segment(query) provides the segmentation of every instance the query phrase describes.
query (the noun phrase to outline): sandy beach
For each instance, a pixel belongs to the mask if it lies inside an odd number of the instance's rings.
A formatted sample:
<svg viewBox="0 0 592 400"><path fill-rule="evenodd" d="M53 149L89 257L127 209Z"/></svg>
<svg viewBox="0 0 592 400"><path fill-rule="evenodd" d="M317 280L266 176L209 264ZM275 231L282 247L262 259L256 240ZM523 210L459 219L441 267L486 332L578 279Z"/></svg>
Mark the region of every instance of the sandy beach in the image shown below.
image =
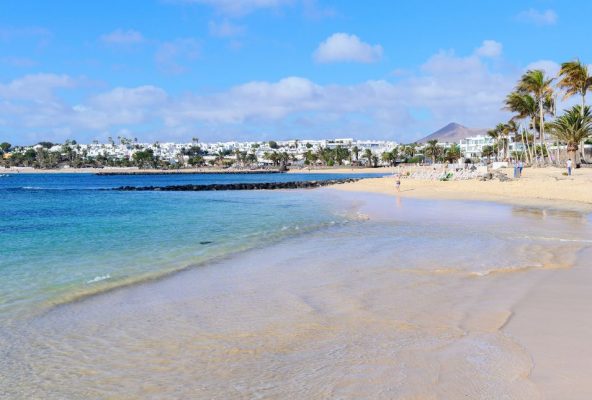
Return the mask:
<svg viewBox="0 0 592 400"><path fill-rule="evenodd" d="M378 193L428 199L446 199L494 201L521 205L548 206L560 208L569 208L584 211L592 211L592 168L583 168L575 170L573 175L569 177L564 175L565 170L553 167L544 168L525 168L521 179L504 182L498 180L480 181L476 179L455 181L423 180L406 178L404 173L417 171L422 168L381 169L385 171L401 171L402 175L400 192L395 191L395 180L393 176L376 179L363 180L358 182L339 186L340 190ZM507 168L498 170L512 177L512 169ZM421 167L426 171L430 167Z"/></svg>

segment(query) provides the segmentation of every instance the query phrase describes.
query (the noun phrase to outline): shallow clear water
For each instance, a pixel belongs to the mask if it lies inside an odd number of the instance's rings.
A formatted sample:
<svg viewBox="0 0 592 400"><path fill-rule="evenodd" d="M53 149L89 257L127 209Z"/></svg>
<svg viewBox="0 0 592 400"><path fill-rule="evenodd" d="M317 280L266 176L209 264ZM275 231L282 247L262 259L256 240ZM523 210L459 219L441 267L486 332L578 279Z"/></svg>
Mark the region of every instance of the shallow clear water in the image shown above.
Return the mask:
<svg viewBox="0 0 592 400"><path fill-rule="evenodd" d="M0 397L60 399L146 399L191 398L226 399L263 398L299 399L358 398L389 399L540 399L542 394L529 378L533 359L519 343L501 330L522 298L551 272L571 268L592 244L591 217L579 213L473 202L438 202L344 193L329 189L306 191L246 192L242 203L227 208L232 226L248 213L268 221L264 227L286 227L296 217L299 226L311 227L305 233L266 237L246 251L208 259L201 268L190 268L171 276L66 303L0 329L0 371ZM174 250L179 226L193 209L191 193L147 193L147 199L132 196L126 209L137 203L157 214L158 221L140 237L151 244L140 251L152 252L154 247ZM93 257L108 264L119 253L106 251ZM118 222L113 232L125 231L127 219L134 220L134 213ZM152 208L155 202L168 211L162 218ZM131 247L139 246L121 239L120 251ZM243 231L238 228L227 236L230 241ZM217 232L214 223L199 232ZM179 206L183 214L169 220ZM244 237L231 246L236 251ZM157 236L164 228L170 235Z"/></svg>
<svg viewBox="0 0 592 400"><path fill-rule="evenodd" d="M201 175L100 176L87 174L19 174L0 177L0 239L2 255L0 261L0 320L41 310L45 307L122 284L131 283L261 245L344 220L312 191L284 192L241 191L160 193L156 192L120 192L97 190L125 185L136 186L195 183L256 182L341 178L346 176L330 174L310 175L301 174Z"/></svg>

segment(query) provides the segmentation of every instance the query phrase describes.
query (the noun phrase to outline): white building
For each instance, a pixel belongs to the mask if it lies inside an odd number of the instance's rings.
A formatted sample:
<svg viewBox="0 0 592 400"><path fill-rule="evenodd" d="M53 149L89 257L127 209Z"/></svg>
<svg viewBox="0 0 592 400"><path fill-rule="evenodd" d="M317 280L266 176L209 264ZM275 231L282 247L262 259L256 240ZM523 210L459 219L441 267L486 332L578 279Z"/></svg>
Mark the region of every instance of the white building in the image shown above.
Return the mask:
<svg viewBox="0 0 592 400"><path fill-rule="evenodd" d="M477 136L461 139L459 144L462 156L466 158L481 158L482 156L483 147L488 146L494 146L494 139L488 136L478 135Z"/></svg>

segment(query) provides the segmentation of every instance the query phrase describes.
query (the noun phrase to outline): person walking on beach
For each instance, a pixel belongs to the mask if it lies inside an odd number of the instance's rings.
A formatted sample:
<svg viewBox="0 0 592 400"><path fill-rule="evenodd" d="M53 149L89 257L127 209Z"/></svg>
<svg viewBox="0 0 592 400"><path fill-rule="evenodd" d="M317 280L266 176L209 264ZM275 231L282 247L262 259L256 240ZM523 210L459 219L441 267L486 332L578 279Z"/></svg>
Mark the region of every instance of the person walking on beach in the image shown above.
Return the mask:
<svg viewBox="0 0 592 400"><path fill-rule="evenodd" d="M569 159L567 161L567 172L568 176L571 176L572 174L572 161L573 160Z"/></svg>
<svg viewBox="0 0 592 400"><path fill-rule="evenodd" d="M395 177L396 181L395 182L395 187L398 193L399 191L400 193L400 187L401 183L400 178L400 174L396 174Z"/></svg>
<svg viewBox="0 0 592 400"><path fill-rule="evenodd" d="M518 163L518 170L519 168L518 174L519 172L519 177L521 177L524 165L523 161L521 160L519 160Z"/></svg>

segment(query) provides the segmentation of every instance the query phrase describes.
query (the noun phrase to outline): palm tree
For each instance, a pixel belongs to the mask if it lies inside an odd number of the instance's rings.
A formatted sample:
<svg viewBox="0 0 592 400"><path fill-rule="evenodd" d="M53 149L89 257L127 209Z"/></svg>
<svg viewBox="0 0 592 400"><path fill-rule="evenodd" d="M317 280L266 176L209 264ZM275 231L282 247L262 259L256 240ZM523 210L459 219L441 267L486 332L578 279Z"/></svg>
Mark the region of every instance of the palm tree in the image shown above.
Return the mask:
<svg viewBox="0 0 592 400"><path fill-rule="evenodd" d="M506 98L504 108L516 114L511 120L519 120L528 119L529 121L528 126L527 124L528 129L535 127L536 123L538 107L535 99L529 94L515 91L509 94ZM525 139L523 134L524 143L531 163L534 157L528 139L528 134Z"/></svg>
<svg viewBox="0 0 592 400"><path fill-rule="evenodd" d="M404 146L403 150L407 158L412 158L415 156L415 152L417 144L416 143L412 143L405 146Z"/></svg>
<svg viewBox="0 0 592 400"><path fill-rule="evenodd" d="M485 145L487 146L483 146L482 151L482 155L483 157L487 157L489 164L491 156L494 154L494 150L493 146Z"/></svg>
<svg viewBox="0 0 592 400"><path fill-rule="evenodd" d="M249 165L252 165L256 163L257 162L257 158L256 154L251 152L247 153L245 152L244 158L244 162Z"/></svg>
<svg viewBox="0 0 592 400"><path fill-rule="evenodd" d="M559 75L560 79L557 84L558 88L562 89L566 92L563 97L565 99L569 98L574 95L579 94L581 97L581 111L584 112L584 108L586 104L585 98L588 90L592 87L592 76L589 74L587 66L576 59L573 61L562 63Z"/></svg>
<svg viewBox="0 0 592 400"><path fill-rule="evenodd" d="M373 159L372 160L373 155L372 151L369 149L365 149L364 153L364 157L368 160L368 167L372 167L372 163Z"/></svg>
<svg viewBox="0 0 592 400"><path fill-rule="evenodd" d="M351 151L352 151L352 153L355 157L355 161L358 162L359 160L359 153L360 151L358 147L356 146L354 146Z"/></svg>
<svg viewBox="0 0 592 400"><path fill-rule="evenodd" d="M399 157L400 148L398 147L396 147L391 150L391 152L393 165L396 165L396 163Z"/></svg>
<svg viewBox="0 0 592 400"><path fill-rule="evenodd" d="M287 152L283 152L279 154L278 160L282 167L285 167L288 163L290 160L290 156Z"/></svg>
<svg viewBox="0 0 592 400"><path fill-rule="evenodd" d="M447 150L445 154L445 157L448 162L454 162L458 160L462 157L460 146L456 144L452 144Z"/></svg>
<svg viewBox="0 0 592 400"><path fill-rule="evenodd" d="M499 128L498 130L499 125L499 123L494 129L487 131L487 135L493 139L495 146L491 149L494 150L495 148L495 153L496 161L498 160L499 146L497 145L499 140L500 132Z"/></svg>
<svg viewBox="0 0 592 400"><path fill-rule="evenodd" d="M551 85L554 79L552 78L548 78L543 70L528 70L521 78L516 87L519 93L532 95L537 105L538 116L539 120L538 124L539 130L539 140L542 147L544 138L544 116L546 112L549 112L553 104L553 89Z"/></svg>
<svg viewBox="0 0 592 400"><path fill-rule="evenodd" d="M439 155L440 151L440 147L438 145L438 141L437 139L433 139L428 141L425 147L424 152L426 156L430 156L432 159L432 164L436 164L436 159Z"/></svg>
<svg viewBox="0 0 592 400"><path fill-rule="evenodd" d="M507 156L509 152L509 146L510 136L514 137L514 142L519 129L519 128L515 120L511 119L505 124L504 125L504 134L505 136L503 144L504 146L504 154L507 158Z"/></svg>
<svg viewBox="0 0 592 400"><path fill-rule="evenodd" d="M574 160L580 143L592 134L592 114L588 106L584 107L577 105L563 114L554 121L548 124L552 135L556 137L558 141L565 143L567 146L568 157Z"/></svg>
<svg viewBox="0 0 592 400"><path fill-rule="evenodd" d="M314 165L318 159L317 155L310 150L307 150L304 155L305 163L308 165Z"/></svg>
<svg viewBox="0 0 592 400"><path fill-rule="evenodd" d="M392 165L392 156L391 152L386 151L381 154L381 161L388 164L389 166Z"/></svg>
<svg viewBox="0 0 592 400"><path fill-rule="evenodd" d="M560 79L557 86L565 91L563 99L566 99L579 94L581 97L581 111L583 112L586 105L586 96L587 92L592 86L592 77L589 73L587 66L576 59L573 61L562 63L559 75ZM584 147L582 142L582 157L585 161Z"/></svg>

